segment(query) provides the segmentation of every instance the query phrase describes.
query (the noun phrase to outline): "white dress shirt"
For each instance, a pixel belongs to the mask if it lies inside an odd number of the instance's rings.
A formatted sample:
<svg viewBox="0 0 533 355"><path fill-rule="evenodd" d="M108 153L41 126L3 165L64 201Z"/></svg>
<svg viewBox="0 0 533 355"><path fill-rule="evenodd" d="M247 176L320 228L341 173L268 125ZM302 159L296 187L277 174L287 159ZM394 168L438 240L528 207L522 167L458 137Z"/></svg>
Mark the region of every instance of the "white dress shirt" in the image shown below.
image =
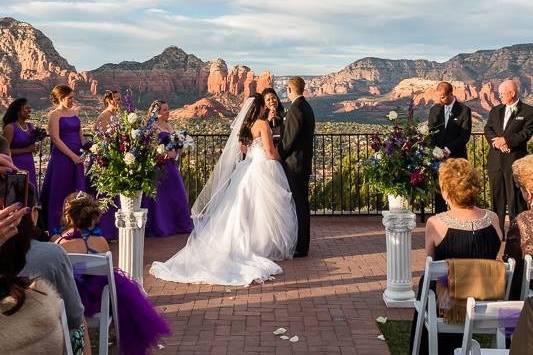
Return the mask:
<svg viewBox="0 0 533 355"><path fill-rule="evenodd" d="M454 99L449 105L445 105L444 108L445 123L444 126L446 128L450 117L451 115L452 110L453 106L454 105L456 100L455 101L455 97Z"/></svg>
<svg viewBox="0 0 533 355"><path fill-rule="evenodd" d="M513 104L509 105L507 105L506 104L505 111L503 126L504 131L510 119L512 114L512 110L517 106L519 100L516 100Z"/></svg>

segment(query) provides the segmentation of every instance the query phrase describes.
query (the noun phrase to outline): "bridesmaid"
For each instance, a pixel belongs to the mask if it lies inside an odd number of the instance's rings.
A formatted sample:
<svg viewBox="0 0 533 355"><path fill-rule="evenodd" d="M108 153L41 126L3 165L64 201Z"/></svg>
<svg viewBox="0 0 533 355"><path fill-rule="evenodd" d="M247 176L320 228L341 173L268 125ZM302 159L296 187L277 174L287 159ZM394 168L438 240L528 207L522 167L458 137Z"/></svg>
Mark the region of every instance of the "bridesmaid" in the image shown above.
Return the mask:
<svg viewBox="0 0 533 355"><path fill-rule="evenodd" d="M36 172L34 163L33 154L36 150L36 142L35 129L32 124L27 122L30 118L32 110L26 98L18 98L10 104L3 118L3 133L9 144L10 149L13 162L19 169L28 171L28 178L30 183L37 187Z"/></svg>
<svg viewBox="0 0 533 355"><path fill-rule="evenodd" d="M97 132L103 132L108 129L108 128L113 121L116 114L121 106L121 94L116 90L106 90L103 99L104 109L98 117L94 125L94 130ZM117 210L116 207L110 205L105 213L103 213L99 221L98 226L100 227L102 235L108 240L115 240L118 236L118 230L115 224L115 214ZM90 192L94 195L98 192L95 190ZM118 198L114 202L118 207Z"/></svg>
<svg viewBox="0 0 533 355"><path fill-rule="evenodd" d="M172 150L165 153L162 173L157 183L157 190L155 200L150 198L143 198L143 207L148 209L148 219L146 229L146 235L149 237L165 237L180 234L186 234L190 233L193 227L192 225L184 183L177 167L175 163L175 159L179 152ZM163 101L155 101L147 112L151 112L155 104L160 103L160 109L157 121L155 127L159 131L158 138L160 144L167 144L170 134L174 131L172 127L168 122L169 114L169 107L167 103Z"/></svg>
<svg viewBox="0 0 533 355"><path fill-rule="evenodd" d="M77 110L73 109L73 91L69 86L59 85L54 87L51 93L51 100L55 107L48 115L48 130L53 144L41 195L41 201L43 208L44 219L48 231L52 231L60 226L62 208L64 199L71 193L76 191L85 190L86 184L83 165L83 159L80 155L80 150L85 141L82 134L81 125Z"/></svg>

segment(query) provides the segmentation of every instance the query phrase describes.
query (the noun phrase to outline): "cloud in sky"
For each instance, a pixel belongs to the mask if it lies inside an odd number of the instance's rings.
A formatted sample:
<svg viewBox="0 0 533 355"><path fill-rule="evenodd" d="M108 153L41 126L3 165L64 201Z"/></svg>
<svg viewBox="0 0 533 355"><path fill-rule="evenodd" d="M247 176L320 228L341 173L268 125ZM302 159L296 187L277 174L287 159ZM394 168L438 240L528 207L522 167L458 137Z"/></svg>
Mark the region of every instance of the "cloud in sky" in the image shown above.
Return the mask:
<svg viewBox="0 0 533 355"><path fill-rule="evenodd" d="M533 30L530 25L530 17L533 12L533 2L529 0L472 0L468 2L457 0L442 1L432 0L271 0L267 1L245 0L146 0L14 1L0 0L1 16L10 16L31 23L50 37L61 54L80 70L91 70L105 63L126 60L144 61L158 54L167 46L176 45L206 61L218 57L224 58L229 64L245 64L257 71L269 70L276 74L322 74L338 70L361 57L372 56L388 58L422 58L443 61L460 52L470 52L480 49L492 49L514 44L530 42L533 37Z"/></svg>

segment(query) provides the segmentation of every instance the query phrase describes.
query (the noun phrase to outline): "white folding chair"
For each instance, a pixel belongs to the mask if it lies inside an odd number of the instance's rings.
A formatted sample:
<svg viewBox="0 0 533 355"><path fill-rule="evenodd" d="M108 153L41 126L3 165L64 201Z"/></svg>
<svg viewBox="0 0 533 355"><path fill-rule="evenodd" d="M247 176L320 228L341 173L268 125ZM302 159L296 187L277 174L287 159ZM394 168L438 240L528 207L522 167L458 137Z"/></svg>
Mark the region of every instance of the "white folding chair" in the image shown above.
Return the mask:
<svg viewBox="0 0 533 355"><path fill-rule="evenodd" d="M68 325L66 313L64 303L62 299L60 299L60 321L62 329L63 336L64 338L64 354L67 355L73 355L73 351L71 342L70 337L70 333Z"/></svg>
<svg viewBox="0 0 533 355"><path fill-rule="evenodd" d="M509 350L505 349L505 343L497 349L489 349L481 348L477 342L471 338L474 331L485 331L489 329L496 331L499 336L505 339L505 326L509 326L505 320L517 320L524 305L524 301L505 301L483 302L476 302L474 298L469 297L467 301L467 305L463 339L461 348L455 349L454 355L484 355L495 354L502 355L509 354Z"/></svg>
<svg viewBox="0 0 533 355"><path fill-rule="evenodd" d="M438 333L463 333L464 324L452 324L444 322L443 318L438 317L437 310L436 297L434 291L430 289L430 282L439 280L448 276L448 264L446 260L438 261L433 261L432 257L427 256L426 260L425 271L420 300L416 300L414 304L416 310L418 313L412 355L418 355L419 353L423 327L426 327L428 334L428 348L430 354L438 354ZM506 277L506 287L505 300L509 298L512 277L514 272L515 263L514 259L509 258L507 263L505 263ZM497 338L498 343L503 339ZM496 334L489 331L488 334Z"/></svg>
<svg viewBox="0 0 533 355"><path fill-rule="evenodd" d="M113 269L112 255L110 251L103 254L82 254L68 253L72 266L81 274L88 275L107 276L107 285L103 288L101 296L101 307L99 312L87 320L88 326L92 328L99 328L99 354L108 354L109 342L109 330L111 323L113 323L116 335L117 352L119 352L120 346L119 327L117 301L116 287ZM112 316L110 316L110 305L111 307Z"/></svg>
<svg viewBox="0 0 533 355"><path fill-rule="evenodd" d="M524 301L529 297L533 297L533 291L530 287L530 284L533 277L533 260L531 255L525 255L524 262L524 266L521 291L520 300Z"/></svg>

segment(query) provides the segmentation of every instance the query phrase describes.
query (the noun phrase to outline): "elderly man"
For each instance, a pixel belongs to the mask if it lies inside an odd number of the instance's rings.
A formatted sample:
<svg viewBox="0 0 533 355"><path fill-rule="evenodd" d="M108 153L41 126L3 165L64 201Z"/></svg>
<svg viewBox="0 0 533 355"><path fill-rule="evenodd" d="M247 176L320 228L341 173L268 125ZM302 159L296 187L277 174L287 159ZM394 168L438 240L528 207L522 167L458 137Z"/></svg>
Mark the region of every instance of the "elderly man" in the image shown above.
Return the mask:
<svg viewBox="0 0 533 355"><path fill-rule="evenodd" d="M430 131L434 133L431 138L432 145L443 149L446 158L467 158L467 150L466 146L470 138L472 126L471 111L469 107L462 103L458 102L453 94L453 86L448 82L443 81L438 84L437 91L436 103L430 110L428 118L428 127ZM435 195L435 213L445 212L447 208L446 204L441 195L438 191Z"/></svg>
<svg viewBox="0 0 533 355"><path fill-rule="evenodd" d="M520 193L513 180L511 165L514 161L528 154L527 145L533 133L533 107L520 101L518 97L518 86L513 80L506 80L500 84L498 89L502 104L496 106L490 111L488 120L484 130L485 136L490 146L487 163L487 167L492 193L492 205L499 218L500 226L503 232L506 213L506 205L511 221L525 208L525 204Z"/></svg>

